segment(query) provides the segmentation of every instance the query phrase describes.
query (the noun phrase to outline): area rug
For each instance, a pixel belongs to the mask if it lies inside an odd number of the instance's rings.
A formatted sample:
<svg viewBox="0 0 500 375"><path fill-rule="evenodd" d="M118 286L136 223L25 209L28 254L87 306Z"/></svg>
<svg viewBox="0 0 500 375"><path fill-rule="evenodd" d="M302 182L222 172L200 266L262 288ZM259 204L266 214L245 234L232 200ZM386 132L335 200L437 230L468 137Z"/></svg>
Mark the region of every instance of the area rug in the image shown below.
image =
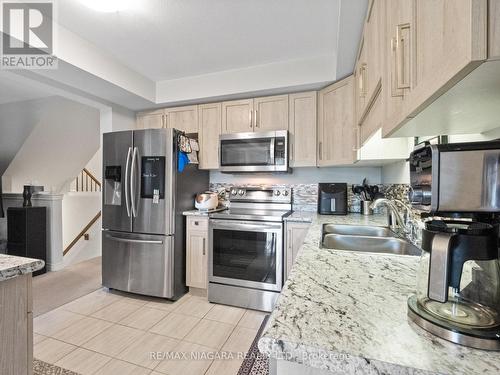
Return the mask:
<svg viewBox="0 0 500 375"><path fill-rule="evenodd" d="M35 359L33 361L33 375L79 375L79 374L51 364Z"/></svg>
<svg viewBox="0 0 500 375"><path fill-rule="evenodd" d="M237 375L269 375L269 360L267 356L259 351L258 346L258 342L262 334L264 328L270 316L266 316L262 323L252 344L239 370Z"/></svg>

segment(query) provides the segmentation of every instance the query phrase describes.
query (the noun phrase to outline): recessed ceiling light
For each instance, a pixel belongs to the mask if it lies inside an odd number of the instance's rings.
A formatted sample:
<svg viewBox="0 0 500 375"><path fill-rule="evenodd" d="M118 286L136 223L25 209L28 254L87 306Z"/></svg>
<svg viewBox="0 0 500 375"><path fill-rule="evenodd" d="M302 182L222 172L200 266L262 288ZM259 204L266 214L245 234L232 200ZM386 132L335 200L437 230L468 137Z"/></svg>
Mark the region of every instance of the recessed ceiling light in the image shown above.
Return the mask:
<svg viewBox="0 0 500 375"><path fill-rule="evenodd" d="M107 12L105 13L118 12L123 11L129 8L131 4L131 0L80 0L83 4L89 8L99 12Z"/></svg>

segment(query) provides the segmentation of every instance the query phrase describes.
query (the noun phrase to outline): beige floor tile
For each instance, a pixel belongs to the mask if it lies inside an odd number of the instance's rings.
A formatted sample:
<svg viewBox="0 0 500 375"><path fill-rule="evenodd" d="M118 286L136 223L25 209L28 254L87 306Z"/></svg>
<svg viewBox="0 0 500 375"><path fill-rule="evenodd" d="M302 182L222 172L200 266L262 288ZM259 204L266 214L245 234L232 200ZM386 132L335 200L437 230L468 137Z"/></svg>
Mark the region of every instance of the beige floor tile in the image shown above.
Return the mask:
<svg viewBox="0 0 500 375"><path fill-rule="evenodd" d="M234 375L238 373L238 371L244 359L234 358L232 359L215 359L211 366L205 374L208 375Z"/></svg>
<svg viewBox="0 0 500 375"><path fill-rule="evenodd" d="M161 353L167 353L175 349L178 345L179 341L168 337L151 333L145 333L137 339L135 343L130 346L118 355L117 358L146 368L153 369L158 365L163 354Z"/></svg>
<svg viewBox="0 0 500 375"><path fill-rule="evenodd" d="M149 375L152 370L145 368L141 367L116 359L113 359L93 375Z"/></svg>
<svg viewBox="0 0 500 375"><path fill-rule="evenodd" d="M115 357L129 346L132 345L143 332L139 330L121 325L113 325L82 345L82 347L108 356Z"/></svg>
<svg viewBox="0 0 500 375"><path fill-rule="evenodd" d="M149 330L150 332L167 336L178 339L184 338L200 321L200 319L192 316L187 315L183 315L175 313L171 313Z"/></svg>
<svg viewBox="0 0 500 375"><path fill-rule="evenodd" d="M46 339L34 345L34 358L44 361L48 363L54 363L56 362L77 348L76 346L57 340L50 338Z"/></svg>
<svg viewBox="0 0 500 375"><path fill-rule="evenodd" d="M226 351L236 353L246 353L249 349L251 345L257 334L258 330L241 327L236 327L222 348L222 351Z"/></svg>
<svg viewBox="0 0 500 375"><path fill-rule="evenodd" d="M81 348L76 349L55 363L56 365L83 375L89 375L93 374L101 368L107 363L111 360L111 358L98 353Z"/></svg>
<svg viewBox="0 0 500 375"><path fill-rule="evenodd" d="M35 333L33 333L33 343L34 345L39 343L48 338L47 336L42 335Z"/></svg>
<svg viewBox="0 0 500 375"><path fill-rule="evenodd" d="M189 333L184 339L186 341L209 347L211 348L220 349L228 338L232 332L235 326L227 324L209 320L204 319L197 324Z"/></svg>
<svg viewBox="0 0 500 375"><path fill-rule="evenodd" d="M118 323L124 325L131 327L143 330L148 330L168 315L168 311L143 306L136 311L126 317Z"/></svg>
<svg viewBox="0 0 500 375"><path fill-rule="evenodd" d="M156 372L172 375L178 374L203 375L211 364L213 356L216 354L216 350L196 344L181 341L174 351L172 358L162 360L155 369Z"/></svg>
<svg viewBox="0 0 500 375"><path fill-rule="evenodd" d="M214 306L214 304L210 303L206 298L193 296L189 298L189 299L174 310L175 313L181 314L185 314L197 317L198 318L203 318Z"/></svg>
<svg viewBox="0 0 500 375"><path fill-rule="evenodd" d="M263 312L254 310L246 310L241 320L238 322L238 326L241 326L247 328L255 329L259 329L264 319L267 314Z"/></svg>
<svg viewBox="0 0 500 375"><path fill-rule="evenodd" d="M234 325L236 325L245 313L245 309L230 306L222 305L215 305L208 313L204 318Z"/></svg>
<svg viewBox="0 0 500 375"><path fill-rule="evenodd" d="M119 300L118 297L106 291L101 289L82 297L75 300L61 307L62 309L85 315L90 315L99 310Z"/></svg>
<svg viewBox="0 0 500 375"><path fill-rule="evenodd" d="M34 332L46 336L50 336L61 330L74 324L85 317L75 313L59 309L56 309L40 316L35 318L33 324L34 328Z"/></svg>
<svg viewBox="0 0 500 375"><path fill-rule="evenodd" d="M57 339L77 346L81 346L81 345L105 330L110 327L113 323L102 320L89 317L84 317L74 324L54 334L53 337Z"/></svg>
<svg viewBox="0 0 500 375"><path fill-rule="evenodd" d="M120 300L120 301L115 302L92 314L91 317L97 318L113 322L118 322L139 309L140 307L139 305Z"/></svg>
<svg viewBox="0 0 500 375"><path fill-rule="evenodd" d="M183 295L179 300L175 301L166 300L166 299L157 298L151 301L147 302L145 306L148 307L159 309L166 311L172 311L188 300L192 296L188 294Z"/></svg>
<svg viewBox="0 0 500 375"><path fill-rule="evenodd" d="M119 300L140 306L144 305L148 302L153 300L157 298L142 295L133 293L119 291L117 290L113 290L107 292L111 294L112 295L118 297Z"/></svg>

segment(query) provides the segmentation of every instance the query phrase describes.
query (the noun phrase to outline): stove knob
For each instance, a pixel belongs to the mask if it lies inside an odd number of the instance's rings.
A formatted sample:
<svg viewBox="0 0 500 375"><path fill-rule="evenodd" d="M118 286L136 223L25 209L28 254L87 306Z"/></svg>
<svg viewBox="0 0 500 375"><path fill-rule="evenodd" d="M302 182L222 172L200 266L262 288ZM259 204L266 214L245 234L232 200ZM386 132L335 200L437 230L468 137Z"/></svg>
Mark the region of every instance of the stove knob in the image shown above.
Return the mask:
<svg viewBox="0 0 500 375"><path fill-rule="evenodd" d="M277 190L273 193L277 196L279 196L281 194L279 190Z"/></svg>
<svg viewBox="0 0 500 375"><path fill-rule="evenodd" d="M286 189L283 193L284 196L288 196L289 194L289 193Z"/></svg>
<svg viewBox="0 0 500 375"><path fill-rule="evenodd" d="M245 191L241 189L238 191L238 193L241 197L242 196L245 194Z"/></svg>
<svg viewBox="0 0 500 375"><path fill-rule="evenodd" d="M232 189L230 193L232 195L236 195L237 194L237 190L233 189Z"/></svg>

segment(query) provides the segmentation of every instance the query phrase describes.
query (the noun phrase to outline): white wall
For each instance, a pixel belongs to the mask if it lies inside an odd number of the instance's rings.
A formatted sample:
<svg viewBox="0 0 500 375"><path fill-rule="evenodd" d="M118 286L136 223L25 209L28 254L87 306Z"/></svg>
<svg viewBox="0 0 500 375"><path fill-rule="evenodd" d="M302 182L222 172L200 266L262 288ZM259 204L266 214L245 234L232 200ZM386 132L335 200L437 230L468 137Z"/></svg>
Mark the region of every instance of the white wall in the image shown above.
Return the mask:
<svg viewBox="0 0 500 375"><path fill-rule="evenodd" d="M59 97L43 99L44 103L43 108L39 114L37 124L19 150L3 176L3 186L4 192L21 192L24 184L34 181L45 186L45 190L58 192L81 171L82 167L88 162L98 149L100 144L100 127L99 110Z"/></svg>
<svg viewBox="0 0 500 375"><path fill-rule="evenodd" d="M409 165L405 160L386 165L382 167L382 183L387 184L409 184L410 182L409 169Z"/></svg>
<svg viewBox="0 0 500 375"><path fill-rule="evenodd" d="M321 182L343 182L360 185L365 176L370 184L378 184L382 182L381 167L340 167L318 168L310 167L308 168L295 168L291 174L226 174L216 171L210 171L210 183L217 183L246 184L262 184L266 185L281 184L313 184Z"/></svg>
<svg viewBox="0 0 500 375"><path fill-rule="evenodd" d="M40 99L31 100L5 104L0 105L0 176L4 173L22 145L38 123L41 114L41 110L45 101Z"/></svg>

